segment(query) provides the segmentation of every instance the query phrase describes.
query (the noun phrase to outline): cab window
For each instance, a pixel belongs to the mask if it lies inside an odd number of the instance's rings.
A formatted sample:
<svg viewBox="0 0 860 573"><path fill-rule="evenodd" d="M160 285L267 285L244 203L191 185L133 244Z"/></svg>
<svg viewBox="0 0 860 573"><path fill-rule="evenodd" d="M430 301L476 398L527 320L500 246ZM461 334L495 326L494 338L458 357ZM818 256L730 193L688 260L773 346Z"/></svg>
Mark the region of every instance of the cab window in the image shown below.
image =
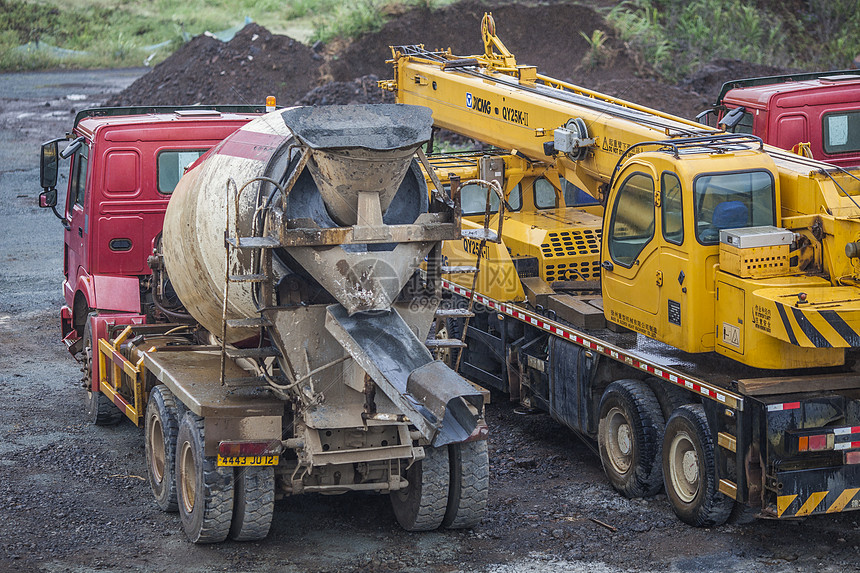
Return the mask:
<svg viewBox="0 0 860 573"><path fill-rule="evenodd" d="M829 154L852 152L860 150L860 110L825 114L823 121L823 131L824 135L823 142L824 151Z"/></svg>
<svg viewBox="0 0 860 573"><path fill-rule="evenodd" d="M610 223L608 243L609 254L613 261L625 267L632 266L641 252L654 236L655 220L654 195L654 181L649 175L642 173L633 173L622 183L616 195Z"/></svg>
<svg viewBox="0 0 860 573"><path fill-rule="evenodd" d="M565 204L566 207L576 207L592 205L598 205L599 201L585 191L563 177L559 176L562 187Z"/></svg>
<svg viewBox="0 0 860 573"><path fill-rule="evenodd" d="M727 130L733 133L744 134L753 134L753 124L754 118L751 112L744 112L740 120L732 127Z"/></svg>
<svg viewBox="0 0 860 573"><path fill-rule="evenodd" d="M696 232L697 240L703 244L715 244L719 242L719 230L775 224L774 195L774 182L771 174L766 171L752 171L748 172L703 175L696 178L694 184L694 198Z"/></svg>
<svg viewBox="0 0 860 573"><path fill-rule="evenodd" d="M661 180L662 194L661 208L662 224L662 230L663 236L666 241L677 245L681 245L684 239L684 235L681 184L679 178L673 173L666 172L662 176Z"/></svg>
<svg viewBox="0 0 860 573"><path fill-rule="evenodd" d="M157 169L158 191L163 194L171 194L175 188L187 168L202 155L208 150L204 149L196 149L194 150L168 150L160 152L157 157Z"/></svg>
<svg viewBox="0 0 860 573"><path fill-rule="evenodd" d="M535 206L539 209L547 209L556 208L556 188L546 179L542 177L534 180L534 200Z"/></svg>
<svg viewBox="0 0 860 573"><path fill-rule="evenodd" d="M489 191L490 196L490 209L491 213L497 213L499 209L499 199L495 192L489 190L486 186L472 183L460 187L461 207L462 215L466 216L473 215L480 215L485 213L487 196ZM521 186L519 183L515 188L511 190L508 196L508 205L515 211L519 211L522 205L522 195ZM445 187L446 191L451 188L447 184Z"/></svg>
<svg viewBox="0 0 860 573"><path fill-rule="evenodd" d="M75 152L74 165L70 188L70 204L76 204L83 208L86 196L86 185L88 165L88 145L82 144L79 149Z"/></svg>

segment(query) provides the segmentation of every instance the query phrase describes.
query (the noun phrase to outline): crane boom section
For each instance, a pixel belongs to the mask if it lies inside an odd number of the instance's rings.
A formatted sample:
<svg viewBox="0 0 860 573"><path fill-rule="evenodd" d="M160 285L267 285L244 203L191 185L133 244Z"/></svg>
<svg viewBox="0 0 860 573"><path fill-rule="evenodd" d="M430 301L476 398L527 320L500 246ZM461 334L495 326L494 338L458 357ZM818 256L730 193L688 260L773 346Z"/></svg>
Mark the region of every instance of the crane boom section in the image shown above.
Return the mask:
<svg viewBox="0 0 860 573"><path fill-rule="evenodd" d="M485 57L456 59L425 51L419 46L394 47L395 80L383 83L383 87L395 91L398 103L422 105L433 108L434 124L503 149L514 149L534 161L551 161L556 130L575 118L582 119L587 132L578 134L580 140L587 140L588 151L582 153L578 161L563 153L555 154L557 169L568 179L577 180L595 196L599 184L608 182L621 155L632 145L643 142L664 140L671 137L689 137L717 133L712 128L626 101L610 97L536 73L529 79L524 79L533 68L525 66L495 69Z"/></svg>

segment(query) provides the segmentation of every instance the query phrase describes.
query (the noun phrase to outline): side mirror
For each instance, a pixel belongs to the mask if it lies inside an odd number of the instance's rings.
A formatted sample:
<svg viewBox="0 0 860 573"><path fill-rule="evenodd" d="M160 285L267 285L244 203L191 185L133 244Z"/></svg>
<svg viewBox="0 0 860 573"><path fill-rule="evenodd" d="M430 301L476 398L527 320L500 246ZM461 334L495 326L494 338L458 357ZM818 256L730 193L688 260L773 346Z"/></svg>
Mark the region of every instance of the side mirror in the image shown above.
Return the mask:
<svg viewBox="0 0 860 573"><path fill-rule="evenodd" d="M741 120L745 112L745 107L738 107L726 113L718 123L719 126L723 126L727 130L734 128Z"/></svg>
<svg viewBox="0 0 860 573"><path fill-rule="evenodd" d="M56 188L52 188L47 190L40 193L39 198L39 207L44 208L54 208L57 203L57 192Z"/></svg>
<svg viewBox="0 0 860 573"><path fill-rule="evenodd" d="M58 140L53 140L42 144L40 156L40 185L44 190L55 189L58 178L59 161ZM56 191L54 194L54 204L56 204ZM40 206L42 200L40 195Z"/></svg>

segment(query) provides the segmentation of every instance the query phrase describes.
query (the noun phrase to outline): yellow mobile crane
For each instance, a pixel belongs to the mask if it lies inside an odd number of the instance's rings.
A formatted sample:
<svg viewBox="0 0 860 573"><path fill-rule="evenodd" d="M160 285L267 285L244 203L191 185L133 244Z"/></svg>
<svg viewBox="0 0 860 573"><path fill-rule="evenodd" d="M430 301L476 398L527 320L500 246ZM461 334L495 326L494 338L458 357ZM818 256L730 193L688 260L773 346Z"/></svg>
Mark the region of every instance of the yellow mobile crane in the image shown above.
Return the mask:
<svg viewBox="0 0 860 573"><path fill-rule="evenodd" d="M448 318L444 331L470 342L455 361L466 376L508 392L528 406L544 409L574 430L597 441L607 475L615 487L628 496L650 495L664 487L677 515L695 526L724 522L735 500L774 517L798 516L860 508L860 377L853 368L860 344L860 179L850 172L763 145L756 136L727 133L541 75L534 67L519 65L497 36L490 14L481 22L485 54L465 58L416 46L393 46L394 79L380 84L396 93L397 102L430 106L436 125L504 149L502 154L430 159L444 180L451 181L466 218L479 228L485 203L496 212L487 223L500 231L449 242L444 250L446 267L480 266L478 277L450 275L444 285L457 296L478 302L473 318ZM486 187L468 183L458 190L458 180L476 178L497 180L504 203L489 196ZM583 190L598 201L583 202Z"/></svg>

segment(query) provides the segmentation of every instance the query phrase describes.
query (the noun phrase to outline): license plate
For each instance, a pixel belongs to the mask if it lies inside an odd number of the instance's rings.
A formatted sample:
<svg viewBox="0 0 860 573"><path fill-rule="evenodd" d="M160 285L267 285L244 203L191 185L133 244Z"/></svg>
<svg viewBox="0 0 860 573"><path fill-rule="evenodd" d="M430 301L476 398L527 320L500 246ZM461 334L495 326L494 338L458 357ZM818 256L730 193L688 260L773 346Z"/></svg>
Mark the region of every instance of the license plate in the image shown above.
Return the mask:
<svg viewBox="0 0 860 573"><path fill-rule="evenodd" d="M266 456L256 456L234 457L229 457L218 455L217 466L238 466L242 467L247 466L262 466L277 465L280 457L276 455Z"/></svg>

